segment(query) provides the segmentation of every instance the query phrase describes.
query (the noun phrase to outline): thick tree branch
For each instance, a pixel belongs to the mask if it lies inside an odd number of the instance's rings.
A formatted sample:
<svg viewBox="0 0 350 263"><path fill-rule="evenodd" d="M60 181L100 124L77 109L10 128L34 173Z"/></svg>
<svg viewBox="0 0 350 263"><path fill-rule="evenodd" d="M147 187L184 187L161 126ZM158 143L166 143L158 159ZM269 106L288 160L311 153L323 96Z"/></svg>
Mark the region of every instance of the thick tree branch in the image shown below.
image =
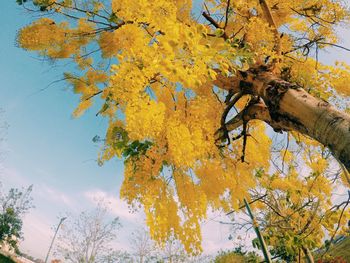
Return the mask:
<svg viewBox="0 0 350 263"><path fill-rule="evenodd" d="M244 86L244 94L250 94L261 98L258 103L251 105L244 113L239 113L225 124L226 130L231 131L243 125L243 116L246 121L253 119L261 120L267 123L277 132L293 130L311 137L330 149L335 158L339 160L346 168L349 172L350 168L350 116L347 114L338 110L325 101L312 96L296 84L285 81L281 79L268 68L260 65L240 74L230 77L226 77L219 74L217 78L213 83L224 90L236 92L240 92ZM216 135L219 139L223 132L219 130Z"/></svg>

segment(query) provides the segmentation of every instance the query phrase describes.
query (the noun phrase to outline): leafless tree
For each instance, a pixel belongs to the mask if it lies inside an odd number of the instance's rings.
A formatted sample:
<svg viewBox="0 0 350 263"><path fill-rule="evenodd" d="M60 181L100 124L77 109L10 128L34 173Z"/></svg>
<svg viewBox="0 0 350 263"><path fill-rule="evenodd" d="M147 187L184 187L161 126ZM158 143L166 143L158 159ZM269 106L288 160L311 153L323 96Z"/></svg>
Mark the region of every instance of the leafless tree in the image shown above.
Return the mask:
<svg viewBox="0 0 350 263"><path fill-rule="evenodd" d="M161 250L160 253L162 257L164 262L174 263L187 262L186 260L188 256L185 251L183 245L177 240L172 238L170 239L169 239Z"/></svg>
<svg viewBox="0 0 350 263"><path fill-rule="evenodd" d="M127 262L122 259L128 256L113 248L113 241L115 241L117 237L117 231L121 226L118 218L108 219L107 208L100 202L95 210L88 212L82 212L77 219L67 223L63 225L62 229L59 236L56 250L56 254L64 259L64 262L81 263L108 263Z"/></svg>
<svg viewBox="0 0 350 263"><path fill-rule="evenodd" d="M155 256L156 246L154 242L150 237L149 232L145 229L141 228L132 233L132 237L130 241L132 248L134 257L136 262L138 263L142 263L151 262L151 261Z"/></svg>
<svg viewBox="0 0 350 263"><path fill-rule="evenodd" d="M211 258L206 255L199 255L195 256L187 254L183 246L179 241L172 237L162 246L156 243L151 239L148 231L142 228L135 231L132 235L131 243L133 251L134 258L133 262L140 263L152 262L171 263L179 263L183 262L192 263L203 263L210 262Z"/></svg>

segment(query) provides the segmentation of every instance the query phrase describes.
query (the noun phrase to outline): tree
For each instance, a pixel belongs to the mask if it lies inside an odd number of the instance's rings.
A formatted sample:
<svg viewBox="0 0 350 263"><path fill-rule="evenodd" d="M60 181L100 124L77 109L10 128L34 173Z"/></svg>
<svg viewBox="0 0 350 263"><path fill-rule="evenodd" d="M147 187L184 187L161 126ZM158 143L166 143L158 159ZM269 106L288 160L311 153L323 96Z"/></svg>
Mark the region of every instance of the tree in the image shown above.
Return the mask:
<svg viewBox="0 0 350 263"><path fill-rule="evenodd" d="M139 263L143 263L150 262L150 260L155 258L156 245L155 245L153 240L150 237L149 232L144 229L137 229L136 231L132 233L132 237L130 241L131 246L133 251L134 259L135 257L135 262Z"/></svg>
<svg viewBox="0 0 350 263"><path fill-rule="evenodd" d="M189 262L189 259L187 254L183 247L183 245L176 240L172 238L170 238L166 243L159 253L162 258L162 262L174 263Z"/></svg>
<svg viewBox="0 0 350 263"><path fill-rule="evenodd" d="M4 191L1 184L0 186L0 242L1 246L6 245L13 249L18 249L17 244L20 239L22 239L22 218L28 211L32 207L32 199L30 195L32 191L33 186L32 185L25 189L20 190L16 188L11 188L6 194Z"/></svg>
<svg viewBox="0 0 350 263"><path fill-rule="evenodd" d="M233 262L242 263L248 262L246 263L254 263L261 262L261 258L254 252L244 252L241 246L240 246L231 251L220 251L214 260L214 263L229 263Z"/></svg>
<svg viewBox="0 0 350 263"><path fill-rule="evenodd" d="M339 198L337 192L332 192L332 187L339 176L339 171L325 170L325 166L319 166L319 168L312 171L305 177L300 176L300 171L295 167L296 163L295 161L288 159L287 173L283 174L275 173L270 175L264 174L258 175L262 178L258 187L251 192L252 200L251 204L255 209L255 215L256 219L255 224L258 224L270 249L270 252L274 258L279 258L288 262L299 262L304 257L308 259L308 262L314 262L311 251L316 250L320 253L324 247L324 238L329 236L331 244L337 236L346 235L349 229L347 219L349 217L350 191L343 200L335 202L330 202ZM251 227L252 222L248 220L240 221L233 218L232 222L221 222L234 225L232 232L239 233L239 229L246 229ZM256 238L253 242L253 246L260 249L260 244ZM325 158L313 159L314 162L325 162ZM323 250L322 255L326 254L329 248Z"/></svg>
<svg viewBox="0 0 350 263"><path fill-rule="evenodd" d="M11 260L13 259L4 255L0 254L0 258L1 262L8 263L15 263L15 261Z"/></svg>
<svg viewBox="0 0 350 263"><path fill-rule="evenodd" d="M198 255L196 256L188 255L185 250L183 245L179 241L174 239L173 237L168 239L165 243L158 247L150 237L150 233L145 229L141 228L132 233L132 237L130 243L131 245L134 262L141 263L151 262L164 263L177 263L181 262L196 263L200 263L211 262L211 257L204 255Z"/></svg>
<svg viewBox="0 0 350 263"><path fill-rule="evenodd" d="M182 243L177 240L172 237L172 238L168 239L166 243L162 246L158 248L157 252L158 258L161 258L157 261L160 263L179 263L183 262L192 263L201 263L212 262L213 260L212 256L206 255L207 254L194 255L188 254L185 249Z"/></svg>
<svg viewBox="0 0 350 263"><path fill-rule="evenodd" d="M101 262L105 263L120 262L125 262L122 260L124 255L119 251L113 249L113 242L117 236L116 230L118 230L121 226L118 217L108 221L107 214L107 209L101 202L96 209L90 212L82 212L77 219L69 223L64 224L60 232L56 253L64 259L64 262L81 263L97 263Z"/></svg>
<svg viewBox="0 0 350 263"><path fill-rule="evenodd" d="M306 1L302 0L204 1L201 13L189 0L147 1L114 0L110 1L82 0L19 0L18 3L28 10L42 12L40 18L21 30L18 35L18 43L23 48L55 61L70 59L77 65L77 70L65 73L64 78L82 98L73 115L80 116L99 97L102 104L97 114L110 120L105 139L97 140L105 142L99 159L101 163L114 157L124 158L125 164L125 176L120 195L132 206L142 205L146 214L151 237L162 243L172 236L181 240L187 251L200 252L200 223L206 216L208 206L228 212L239 207L244 198L250 199L248 192L260 183L259 171L271 171L270 164L276 162L271 147L277 143L272 134L287 133L285 146L301 144L305 147L300 151L309 153L312 160L321 157L326 148L345 168L341 176L344 184L349 186L350 180L346 170L350 170L350 119L346 109L349 92L350 67L341 61L332 66L322 64L318 59L319 51L331 46L348 50L340 45L335 29L340 24L349 22L349 11L341 0ZM314 171L333 162L305 162L301 163ZM283 175L284 155L280 155L281 170ZM300 152L289 152L296 157Z"/></svg>

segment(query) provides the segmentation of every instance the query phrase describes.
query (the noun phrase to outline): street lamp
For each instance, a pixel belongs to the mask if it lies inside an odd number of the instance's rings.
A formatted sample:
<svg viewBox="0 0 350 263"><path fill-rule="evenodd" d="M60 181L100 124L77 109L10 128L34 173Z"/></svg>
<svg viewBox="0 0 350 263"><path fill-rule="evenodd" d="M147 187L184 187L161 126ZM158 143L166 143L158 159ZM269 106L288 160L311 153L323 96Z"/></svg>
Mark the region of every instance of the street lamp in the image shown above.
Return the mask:
<svg viewBox="0 0 350 263"><path fill-rule="evenodd" d="M61 226L62 222L68 217L64 217L62 218L61 218L59 223L57 227L54 235L52 240L48 251L45 259L45 263L47 263L48 258L53 245L55 239L60 226Z"/></svg>

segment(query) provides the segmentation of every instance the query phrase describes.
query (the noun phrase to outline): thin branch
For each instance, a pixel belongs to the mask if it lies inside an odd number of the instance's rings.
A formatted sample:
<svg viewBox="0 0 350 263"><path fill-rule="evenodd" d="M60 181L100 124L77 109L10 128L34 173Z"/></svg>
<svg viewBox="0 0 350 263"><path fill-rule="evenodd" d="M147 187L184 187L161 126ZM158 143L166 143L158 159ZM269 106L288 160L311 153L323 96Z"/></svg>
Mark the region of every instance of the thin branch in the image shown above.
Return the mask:
<svg viewBox="0 0 350 263"><path fill-rule="evenodd" d="M212 92L216 98L219 103L222 104L222 103L221 99L220 99L218 94L216 93L214 89L212 89Z"/></svg>
<svg viewBox="0 0 350 263"><path fill-rule="evenodd" d="M100 94L104 91L102 90L99 91L93 94L86 98L84 99L87 100L88 100L98 95L99 94Z"/></svg>
<svg viewBox="0 0 350 263"><path fill-rule="evenodd" d="M108 21L109 21L109 18L105 16L99 14L90 10L85 10L81 9L76 6L74 7L66 6L61 3L55 2L54 4L62 7L68 9L74 10L85 14L89 13L93 15L94 16L96 16L104 19Z"/></svg>
<svg viewBox="0 0 350 263"><path fill-rule="evenodd" d="M348 198L345 204L345 206L344 206L338 219L336 230L334 232L330 240L330 244L332 244L333 240L334 240L335 236L338 231L340 227L340 223L346 208L350 202L350 191L348 191ZM322 255L322 259L323 258L325 254L329 251L330 247L329 245L326 250Z"/></svg>
<svg viewBox="0 0 350 263"><path fill-rule="evenodd" d="M315 203L315 207L314 210L309 218L308 218L307 222L304 226L299 232L298 235L300 235L306 231L311 223L314 219L316 215L320 204L320 200L318 200L316 204Z"/></svg>
<svg viewBox="0 0 350 263"><path fill-rule="evenodd" d="M259 201L267 196L267 193L249 202L249 204L252 204L258 201ZM235 212L235 210L233 210L227 213L225 214L228 215L229 215ZM238 210L244 209L245 207L245 205L243 205L239 207Z"/></svg>
<svg viewBox="0 0 350 263"><path fill-rule="evenodd" d="M226 127L226 119L230 111L238 101L243 95L242 91L234 95L232 99L228 104L228 105L225 109L222 115L221 120L221 129L223 130L224 134L224 135L228 141L228 145L230 142L230 140L228 135L228 131Z"/></svg>
<svg viewBox="0 0 350 263"><path fill-rule="evenodd" d="M279 54L280 56L281 47L280 40L280 36L278 31L277 26L272 15L271 9L270 8L266 0L260 0L260 4L265 15L268 23L273 30L275 37L275 42L276 40L275 46L275 50L278 56Z"/></svg>
<svg viewBox="0 0 350 263"><path fill-rule="evenodd" d="M287 132L287 142L286 147L284 151L282 162L282 167L281 169L283 173L284 171L284 164L286 155L289 145L289 135Z"/></svg>
<svg viewBox="0 0 350 263"><path fill-rule="evenodd" d="M243 138L243 143L242 152L241 161L244 162L245 162L245 153L247 141L247 122L248 122L247 120L243 120L243 128L242 132Z"/></svg>
<svg viewBox="0 0 350 263"><path fill-rule="evenodd" d="M331 43L325 42L318 42L318 44L327 45L339 48L350 52L350 48L343 47L343 46Z"/></svg>
<svg viewBox="0 0 350 263"><path fill-rule="evenodd" d="M228 22L229 13L230 7L230 0L228 0L227 3L225 14L225 20L224 29L226 29Z"/></svg>
<svg viewBox="0 0 350 263"><path fill-rule="evenodd" d="M220 26L208 13L204 12L202 14L205 19L212 24L215 28L220 29L222 28Z"/></svg>
<svg viewBox="0 0 350 263"><path fill-rule="evenodd" d="M209 15L209 14L205 12L202 13L202 14L204 18L208 21L217 29L221 29L225 30ZM222 36L226 41L229 38L225 31L224 31L222 35Z"/></svg>

